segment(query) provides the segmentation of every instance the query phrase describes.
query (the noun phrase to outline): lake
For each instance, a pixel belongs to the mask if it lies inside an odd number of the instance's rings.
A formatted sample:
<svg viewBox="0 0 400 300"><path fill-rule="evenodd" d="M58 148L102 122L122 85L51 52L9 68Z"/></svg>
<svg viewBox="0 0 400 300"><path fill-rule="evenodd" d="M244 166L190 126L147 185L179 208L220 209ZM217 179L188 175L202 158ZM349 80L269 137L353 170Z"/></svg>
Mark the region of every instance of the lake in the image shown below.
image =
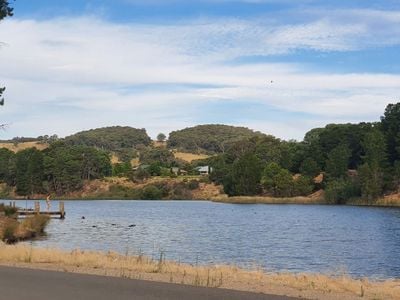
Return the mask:
<svg viewBox="0 0 400 300"><path fill-rule="evenodd" d="M368 277L377 279L400 278L400 209L344 206L284 205L240 205L195 201L124 201L65 201L67 215L65 220L52 220L47 229L48 237L32 242L34 246L70 249L112 250L125 254L143 254L157 259L162 251L167 259L194 264L232 264L250 268L258 266L268 271L340 273L344 272L355 277ZM17 205L24 207L33 207L33 202L18 201ZM53 207L58 209L58 204L53 200ZM43 210L46 203L41 202Z"/></svg>

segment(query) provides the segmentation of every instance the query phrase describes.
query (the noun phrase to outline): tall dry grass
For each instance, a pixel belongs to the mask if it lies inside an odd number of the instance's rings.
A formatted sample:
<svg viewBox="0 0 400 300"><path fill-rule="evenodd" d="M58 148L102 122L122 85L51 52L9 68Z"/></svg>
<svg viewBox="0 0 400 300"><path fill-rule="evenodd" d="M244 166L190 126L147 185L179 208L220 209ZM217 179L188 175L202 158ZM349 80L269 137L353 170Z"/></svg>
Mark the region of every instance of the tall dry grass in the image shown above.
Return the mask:
<svg viewBox="0 0 400 300"><path fill-rule="evenodd" d="M45 215L36 215L34 216L30 216L24 219L20 222L13 218L3 217L0 218L0 240L4 241L7 243L14 243L18 241L30 239L35 237L44 233L45 228L50 220L50 217Z"/></svg>
<svg viewBox="0 0 400 300"><path fill-rule="evenodd" d="M212 198L212 201L215 202L235 204L326 204L326 202L321 198L301 197L303 196L295 197L279 197L253 196L241 196L225 197L221 196Z"/></svg>
<svg viewBox="0 0 400 300"><path fill-rule="evenodd" d="M51 249L41 249L19 244L20 245L0 245L0 264L12 265L102 275L167 282L209 287L219 287L264 293L268 293L315 299L366 299L400 299L400 280L390 280L379 282L365 279L357 280L344 275L338 276L332 276L313 274L293 274L281 273L269 274L257 269L251 270L245 270L231 266L195 266L167 261L161 252L159 259L154 260L142 255L131 256L127 255L122 255L112 252L107 253L75 250L70 252Z"/></svg>

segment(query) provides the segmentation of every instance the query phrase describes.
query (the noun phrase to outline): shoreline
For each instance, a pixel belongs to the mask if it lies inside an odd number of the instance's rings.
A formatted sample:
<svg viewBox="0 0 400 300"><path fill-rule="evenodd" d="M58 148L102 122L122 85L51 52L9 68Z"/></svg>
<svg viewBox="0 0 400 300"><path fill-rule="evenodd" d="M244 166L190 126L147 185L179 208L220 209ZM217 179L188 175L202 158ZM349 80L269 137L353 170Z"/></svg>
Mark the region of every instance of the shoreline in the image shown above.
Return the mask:
<svg viewBox="0 0 400 300"><path fill-rule="evenodd" d="M159 199L155 200L147 199L122 199L119 197L112 198L96 197L82 197L78 198L68 197L61 197L51 200L54 201L147 201L158 201L169 202L173 201L184 202L211 202L225 204L252 205L256 204L275 205L313 205L336 206L372 207L391 208L400 208L400 201L382 198L373 203L358 199L352 200L345 204L332 204L320 199L316 200L311 200L306 197L298 197L280 198L257 196L235 196L233 197L216 197L209 199ZM46 201L42 198L25 199L13 198L1 199L3 201L15 201L19 202L26 201Z"/></svg>
<svg viewBox="0 0 400 300"><path fill-rule="evenodd" d="M268 273L256 268L251 270L247 270L232 266L221 265L195 266L165 260L162 253L157 261L141 255L136 256L124 255L113 252L82 251L78 250L71 251L37 248L30 246L18 244L19 245L0 245L0 265L67 272L118 277L197 286L224 288L243 291L299 297L310 299L358 299L362 297L366 299L398 299L400 295L400 279L395 279L380 281L375 281L368 279L355 279L345 275L331 275L302 273L297 274L285 273Z"/></svg>

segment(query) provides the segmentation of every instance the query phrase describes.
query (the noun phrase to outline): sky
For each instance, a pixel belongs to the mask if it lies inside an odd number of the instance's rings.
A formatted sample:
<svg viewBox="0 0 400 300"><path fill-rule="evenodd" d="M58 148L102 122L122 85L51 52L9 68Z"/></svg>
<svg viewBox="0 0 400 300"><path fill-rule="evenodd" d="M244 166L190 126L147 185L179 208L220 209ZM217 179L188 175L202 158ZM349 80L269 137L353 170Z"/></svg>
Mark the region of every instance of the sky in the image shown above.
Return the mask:
<svg viewBox="0 0 400 300"><path fill-rule="evenodd" d="M71 0L67 1L47 0L18 0L12 3L15 15L0 22L0 86L6 86L5 105L0 108L0 123L8 124L6 130L0 132L0 140L19 136L31 137L56 134L62 137L87 129L117 125L144 128L154 139L160 131L166 134L172 131L200 124L224 124L248 127L286 140L291 139L302 140L307 130L333 123L356 123L366 121L378 121L387 104L400 102L400 2L396 0L375 1L365 0L191 0Z"/></svg>

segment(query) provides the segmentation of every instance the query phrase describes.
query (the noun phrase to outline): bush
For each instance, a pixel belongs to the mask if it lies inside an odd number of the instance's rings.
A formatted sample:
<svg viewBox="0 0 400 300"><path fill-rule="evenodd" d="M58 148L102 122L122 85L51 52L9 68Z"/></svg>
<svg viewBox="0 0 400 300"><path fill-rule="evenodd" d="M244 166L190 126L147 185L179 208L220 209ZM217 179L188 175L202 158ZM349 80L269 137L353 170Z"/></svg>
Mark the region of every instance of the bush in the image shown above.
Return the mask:
<svg viewBox="0 0 400 300"><path fill-rule="evenodd" d="M1 204L0 205L0 212L4 212L4 215L8 217L14 216L17 212L18 210L17 208L5 205L3 203Z"/></svg>
<svg viewBox="0 0 400 300"><path fill-rule="evenodd" d="M162 197L162 192L160 189L153 185L149 185L144 188L142 192L141 199L146 200L160 200Z"/></svg>
<svg viewBox="0 0 400 300"><path fill-rule="evenodd" d="M192 199L192 195L190 191L185 183L181 182L174 185L172 193L170 196L170 199L177 200L183 200Z"/></svg>
<svg viewBox="0 0 400 300"><path fill-rule="evenodd" d="M50 220L50 217L45 215L37 215L29 217L28 217L22 221L22 227L27 230L32 232L34 236L35 235L44 233L44 231L46 227Z"/></svg>
<svg viewBox="0 0 400 300"><path fill-rule="evenodd" d="M305 176L300 176L300 177L293 181L293 196L306 196L310 194L313 191L314 187L313 181L312 178Z"/></svg>
<svg viewBox="0 0 400 300"><path fill-rule="evenodd" d="M146 169L140 168L139 169L132 173L129 177L132 181L144 181L144 180L149 178L150 176L150 174Z"/></svg>
<svg viewBox="0 0 400 300"><path fill-rule="evenodd" d="M359 185L352 181L347 179L339 179L328 182L325 191L325 198L328 203L335 204L344 204L350 199L354 197L360 196L360 189Z"/></svg>
<svg viewBox="0 0 400 300"><path fill-rule="evenodd" d="M17 236L16 235L19 224L18 221L14 220L15 219L6 218L2 224L1 237L2 240L8 243L13 243L17 240Z"/></svg>
<svg viewBox="0 0 400 300"><path fill-rule="evenodd" d="M187 185L188 189L193 190L198 189L199 187L199 181L195 180L192 180L188 182Z"/></svg>

